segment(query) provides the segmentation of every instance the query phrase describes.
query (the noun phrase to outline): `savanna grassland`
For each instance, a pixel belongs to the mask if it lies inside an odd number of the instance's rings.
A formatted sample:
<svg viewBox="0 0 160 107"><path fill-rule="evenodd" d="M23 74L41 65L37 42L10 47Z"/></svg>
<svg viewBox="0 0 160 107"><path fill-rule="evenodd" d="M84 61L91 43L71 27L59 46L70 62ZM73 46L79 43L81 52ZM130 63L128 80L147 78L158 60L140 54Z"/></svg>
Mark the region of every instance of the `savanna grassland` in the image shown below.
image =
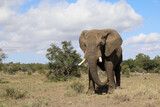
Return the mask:
<svg viewBox="0 0 160 107"><path fill-rule="evenodd" d="M73 78L67 81L53 82L51 82L47 80L45 75L36 73L34 73L31 75L25 74L21 72L19 73L14 74L16 75L12 75L1 73L0 76L0 107L160 107L160 74L146 73L147 74L139 73L132 73L130 78L123 76L122 77L122 81L121 88L116 89L113 94L106 94L102 92L101 94L87 94L88 82L88 75L83 73L81 78Z"/></svg>

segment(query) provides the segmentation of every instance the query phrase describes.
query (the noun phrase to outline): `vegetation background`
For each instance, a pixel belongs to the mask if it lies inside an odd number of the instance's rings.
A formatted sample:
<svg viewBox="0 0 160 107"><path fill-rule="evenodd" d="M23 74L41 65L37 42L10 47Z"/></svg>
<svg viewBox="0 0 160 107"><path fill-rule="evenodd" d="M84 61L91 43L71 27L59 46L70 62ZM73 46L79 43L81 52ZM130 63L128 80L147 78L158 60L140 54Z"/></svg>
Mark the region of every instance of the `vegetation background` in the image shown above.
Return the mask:
<svg viewBox="0 0 160 107"><path fill-rule="evenodd" d="M81 67L77 66L80 61L82 60L80 55L74 49L70 41L62 41L62 47L59 47L52 43L47 50L46 58L47 57L49 61L47 64L33 63L29 64L13 63L14 62L6 63L1 62L8 57L0 48L0 107L43 107L47 106L52 107L60 107L65 105L67 107L75 107L75 103L79 107L83 106L94 107L100 106L104 107L108 105L118 107L124 106L123 107L133 106L156 107L160 106L160 56L156 55L154 59L152 59L147 55L140 53L133 59L124 60L122 64L122 72L121 70L122 78L122 85L120 89L116 89L114 93L110 95L104 92L108 92L102 88L97 87L98 93L94 95L85 94L87 90L88 84L87 69L87 65L85 62ZM104 73L99 68L99 76L101 79L105 78Z"/></svg>

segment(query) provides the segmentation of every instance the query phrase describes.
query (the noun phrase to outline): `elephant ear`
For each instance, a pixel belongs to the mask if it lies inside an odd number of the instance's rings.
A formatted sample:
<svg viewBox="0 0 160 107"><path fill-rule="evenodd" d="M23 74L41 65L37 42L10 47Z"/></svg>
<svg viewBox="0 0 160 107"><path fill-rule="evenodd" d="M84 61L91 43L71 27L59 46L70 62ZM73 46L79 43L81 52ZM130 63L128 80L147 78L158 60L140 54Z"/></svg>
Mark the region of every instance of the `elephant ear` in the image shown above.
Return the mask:
<svg viewBox="0 0 160 107"><path fill-rule="evenodd" d="M86 40L86 36L87 30L86 30L82 31L82 32L80 36L79 41L80 47L85 54L86 48L85 42Z"/></svg>
<svg viewBox="0 0 160 107"><path fill-rule="evenodd" d="M104 34L105 40L105 56L110 56L114 50L118 49L121 45L122 43L122 39L117 31L116 31L112 29L105 29L104 31L103 29L105 36Z"/></svg>

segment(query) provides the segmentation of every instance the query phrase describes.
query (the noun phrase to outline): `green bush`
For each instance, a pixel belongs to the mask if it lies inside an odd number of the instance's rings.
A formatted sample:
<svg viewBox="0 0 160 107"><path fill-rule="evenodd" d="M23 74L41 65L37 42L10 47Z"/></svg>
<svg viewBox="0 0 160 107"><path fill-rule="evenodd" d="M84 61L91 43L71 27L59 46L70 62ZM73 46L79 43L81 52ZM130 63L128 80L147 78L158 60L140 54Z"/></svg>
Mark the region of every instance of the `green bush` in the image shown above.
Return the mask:
<svg viewBox="0 0 160 107"><path fill-rule="evenodd" d="M156 56L154 60L151 60L149 56L142 53L138 53L140 54L136 55L136 60L135 60L137 67L138 65L141 69L142 68L148 72L159 66L159 62Z"/></svg>
<svg viewBox="0 0 160 107"><path fill-rule="evenodd" d="M156 67L158 68L154 68L151 72L155 73L159 73L160 75L160 67Z"/></svg>
<svg viewBox="0 0 160 107"><path fill-rule="evenodd" d="M7 88L6 91L5 96L9 97L13 99L17 99L24 98L26 96L26 92L22 92L13 88Z"/></svg>
<svg viewBox="0 0 160 107"><path fill-rule="evenodd" d="M122 63L122 65L127 65L130 69L135 68L136 65L135 60L131 59L127 59L129 60L124 60Z"/></svg>
<svg viewBox="0 0 160 107"><path fill-rule="evenodd" d="M31 73L29 70L28 75L32 75L32 71Z"/></svg>
<svg viewBox="0 0 160 107"><path fill-rule="evenodd" d="M67 78L72 76L79 77L81 76L79 71L78 66L77 66L81 59L79 54L73 49L73 45L72 47L70 40L69 42L65 41L62 41L62 48L60 48L54 44L51 44L51 46L48 50L47 48L47 52L46 56L50 61L48 65L49 65L50 70L46 75L48 79L52 79L57 81L66 80L67 80Z"/></svg>
<svg viewBox="0 0 160 107"><path fill-rule="evenodd" d="M15 63L15 64L12 62L11 62L7 64L4 64L3 69L4 72L7 73L11 74L12 75L16 74L16 72L20 71L20 65L19 67L20 64L19 63Z"/></svg>
<svg viewBox="0 0 160 107"><path fill-rule="evenodd" d="M146 73L146 69L145 71L144 69L139 67L140 66L137 66L130 71L134 72L145 73Z"/></svg>
<svg viewBox="0 0 160 107"><path fill-rule="evenodd" d="M51 81L57 82L60 81L68 81L66 80L70 77L68 76L66 76L61 74L61 75L55 71L51 70L47 73L46 72L46 77Z"/></svg>
<svg viewBox="0 0 160 107"><path fill-rule="evenodd" d="M41 69L37 71L39 72L37 73L42 74L46 74L46 71L43 69Z"/></svg>
<svg viewBox="0 0 160 107"><path fill-rule="evenodd" d="M17 67L13 67L8 69L8 73L13 75L20 69L15 68Z"/></svg>
<svg viewBox="0 0 160 107"><path fill-rule="evenodd" d="M127 77L130 77L131 76L130 71L130 69L128 65L123 65L122 68L121 72L123 72L121 73Z"/></svg>
<svg viewBox="0 0 160 107"><path fill-rule="evenodd" d="M132 59L124 60L122 64L122 72L126 71L127 69L129 70L128 68L130 68L131 73L132 72L138 72L143 73L141 72L154 73L159 73L160 61L160 56L156 55L154 59L150 59L150 58L149 56L142 53L140 53L137 55L136 56L135 60ZM127 67L127 68L126 70L126 65Z"/></svg>

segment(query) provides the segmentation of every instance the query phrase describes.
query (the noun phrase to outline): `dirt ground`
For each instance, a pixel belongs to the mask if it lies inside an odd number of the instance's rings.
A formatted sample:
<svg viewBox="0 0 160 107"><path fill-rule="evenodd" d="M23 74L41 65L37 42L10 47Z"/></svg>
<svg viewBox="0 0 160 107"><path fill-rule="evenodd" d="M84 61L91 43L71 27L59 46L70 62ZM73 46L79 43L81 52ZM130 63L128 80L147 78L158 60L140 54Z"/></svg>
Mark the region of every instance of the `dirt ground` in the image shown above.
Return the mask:
<svg viewBox="0 0 160 107"><path fill-rule="evenodd" d="M86 93L88 88L88 76L84 73L81 78L75 78L70 80L66 82L50 82L46 81L45 75L35 73L31 75L30 75L19 73L15 75L9 75L1 73L0 76L0 107L160 107L160 74L147 74L133 73L131 77L128 78L122 75L121 88L116 89L113 94L101 93L103 94L88 94ZM20 90L17 92L24 92L25 96L21 98L17 99L11 97L6 95L6 91L8 88L12 88L16 90ZM83 91L79 93L78 93L73 89L71 88L71 84L76 83L74 82L78 82L80 83L85 87Z"/></svg>

